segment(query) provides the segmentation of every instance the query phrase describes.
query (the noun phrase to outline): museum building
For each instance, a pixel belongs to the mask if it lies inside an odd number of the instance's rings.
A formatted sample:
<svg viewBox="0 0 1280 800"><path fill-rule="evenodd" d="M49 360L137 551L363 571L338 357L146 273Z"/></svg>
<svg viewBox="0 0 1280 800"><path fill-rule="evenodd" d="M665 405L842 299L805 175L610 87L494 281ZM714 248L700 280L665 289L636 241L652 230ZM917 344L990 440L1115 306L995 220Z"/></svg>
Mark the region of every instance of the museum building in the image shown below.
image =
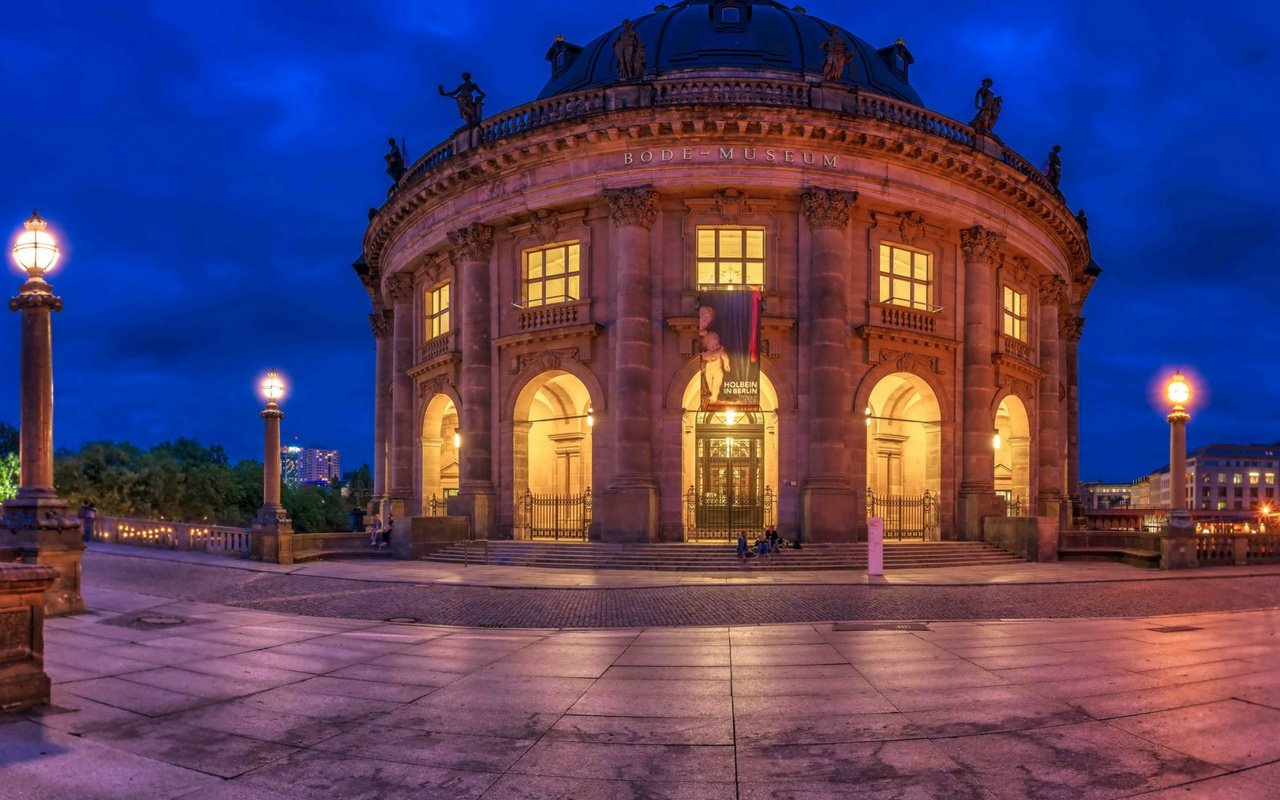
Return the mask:
<svg viewBox="0 0 1280 800"><path fill-rule="evenodd" d="M723 540L769 527L813 541L853 541L865 536L867 517L885 518L887 536L976 540L985 515L1048 516L1066 524L1078 499L1078 354L1083 304L1096 276L1082 215L1068 210L1051 165L1048 175L1006 146L994 132L1002 100L984 80L970 124L927 109L908 81L913 57L901 40L878 49L837 26L771 0L686 0L627 22L580 47L558 36L548 52L550 79L534 102L485 118L482 91L467 75L452 97L465 123L449 139L406 166L394 144L388 161L394 182L385 204L373 210L356 269L370 295L375 346L375 503L397 518L450 514L470 515L477 537L674 541Z"/></svg>

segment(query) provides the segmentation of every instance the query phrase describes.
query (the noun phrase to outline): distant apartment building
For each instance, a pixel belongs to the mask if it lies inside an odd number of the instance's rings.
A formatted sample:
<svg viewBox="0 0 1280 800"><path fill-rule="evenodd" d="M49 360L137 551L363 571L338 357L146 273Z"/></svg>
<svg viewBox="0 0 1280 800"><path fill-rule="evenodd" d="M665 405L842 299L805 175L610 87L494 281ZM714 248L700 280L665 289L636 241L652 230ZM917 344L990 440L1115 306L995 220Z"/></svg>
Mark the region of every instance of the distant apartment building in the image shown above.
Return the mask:
<svg viewBox="0 0 1280 800"><path fill-rule="evenodd" d="M1277 478L1280 473L1280 445L1256 445L1212 444L1195 449L1188 454L1186 465L1186 483L1183 488L1189 509L1220 511L1254 511L1265 506L1275 509L1280 488ZM1128 484L1087 484L1084 488L1087 494L1089 507L1098 509L1128 507L1139 508L1168 508L1171 499L1170 472L1167 465Z"/></svg>
<svg viewBox="0 0 1280 800"><path fill-rule="evenodd" d="M334 479L341 476L340 451L291 445L282 447L282 473L284 481L291 486L297 486L311 484L327 485Z"/></svg>
<svg viewBox="0 0 1280 800"><path fill-rule="evenodd" d="M1126 508L1134 506L1133 499L1134 482L1122 483L1084 482L1081 487L1086 507L1092 509L1101 509Z"/></svg>

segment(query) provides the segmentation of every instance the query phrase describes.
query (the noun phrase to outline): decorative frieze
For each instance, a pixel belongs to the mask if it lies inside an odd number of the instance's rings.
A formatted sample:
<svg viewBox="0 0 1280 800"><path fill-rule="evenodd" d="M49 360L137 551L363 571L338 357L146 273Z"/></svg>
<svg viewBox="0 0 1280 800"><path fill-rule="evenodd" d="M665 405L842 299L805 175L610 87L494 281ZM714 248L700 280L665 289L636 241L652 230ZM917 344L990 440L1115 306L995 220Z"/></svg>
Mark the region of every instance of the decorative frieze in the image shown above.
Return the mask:
<svg viewBox="0 0 1280 800"><path fill-rule="evenodd" d="M591 361L589 355L584 357L582 348L575 346L557 349L546 349L531 353L524 353L516 355L510 373L517 374L536 364L540 371L560 370L564 361L583 363Z"/></svg>
<svg viewBox="0 0 1280 800"><path fill-rule="evenodd" d="M453 382L445 375L438 375L428 380L418 383L418 398L421 400L429 399L438 394L445 393L449 389L455 389Z"/></svg>
<svg viewBox="0 0 1280 800"><path fill-rule="evenodd" d="M492 227L476 223L447 233L448 239L453 248L451 256L459 261L488 261L492 250L494 239L494 231Z"/></svg>
<svg viewBox="0 0 1280 800"><path fill-rule="evenodd" d="M802 210L811 229L835 229L842 230L847 227L850 219L850 211L857 199L857 193L832 189L814 188L806 191L802 196Z"/></svg>
<svg viewBox="0 0 1280 800"><path fill-rule="evenodd" d="M388 299L396 305L413 302L413 290L415 283L414 274L405 272L398 272L388 277L385 283L385 289Z"/></svg>
<svg viewBox="0 0 1280 800"><path fill-rule="evenodd" d="M967 262L971 262L993 264L1005 240L1005 235L976 225L960 231L962 251Z"/></svg>
<svg viewBox="0 0 1280 800"><path fill-rule="evenodd" d="M628 227L640 227L650 229L657 216L657 192L650 187L630 187L619 189L605 190L603 194L615 226L619 228Z"/></svg>

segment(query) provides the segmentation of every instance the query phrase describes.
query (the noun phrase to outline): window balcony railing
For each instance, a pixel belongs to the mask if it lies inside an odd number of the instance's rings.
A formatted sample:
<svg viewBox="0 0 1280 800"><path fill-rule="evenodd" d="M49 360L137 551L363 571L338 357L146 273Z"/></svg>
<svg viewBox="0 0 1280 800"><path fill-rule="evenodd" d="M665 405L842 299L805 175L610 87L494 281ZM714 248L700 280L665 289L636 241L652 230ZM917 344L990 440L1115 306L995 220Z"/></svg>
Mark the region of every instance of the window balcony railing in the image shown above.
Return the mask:
<svg viewBox="0 0 1280 800"><path fill-rule="evenodd" d="M871 303L871 324L881 326L931 334L935 334L940 307L932 307L925 309L893 304Z"/></svg>
<svg viewBox="0 0 1280 800"><path fill-rule="evenodd" d="M452 343L453 338L452 333L447 333L435 337L426 341L417 348L417 364L425 363L443 357L453 350Z"/></svg>
<svg viewBox="0 0 1280 800"><path fill-rule="evenodd" d="M1000 352L1010 357L1035 366L1036 362L1035 351L1030 345L1012 337L1005 335L1001 335L1000 340Z"/></svg>
<svg viewBox="0 0 1280 800"><path fill-rule="evenodd" d="M517 330L522 333L589 322L589 300L578 300L562 303L518 309L516 323Z"/></svg>

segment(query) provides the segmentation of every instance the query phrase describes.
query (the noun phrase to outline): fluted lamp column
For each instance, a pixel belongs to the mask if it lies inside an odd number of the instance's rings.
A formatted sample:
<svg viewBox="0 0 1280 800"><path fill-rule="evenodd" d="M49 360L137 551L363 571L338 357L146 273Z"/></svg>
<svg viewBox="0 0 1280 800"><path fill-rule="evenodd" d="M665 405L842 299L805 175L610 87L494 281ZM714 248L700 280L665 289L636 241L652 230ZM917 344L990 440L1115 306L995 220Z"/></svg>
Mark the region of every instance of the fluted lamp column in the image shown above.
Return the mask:
<svg viewBox="0 0 1280 800"><path fill-rule="evenodd" d="M267 404L260 415L264 420L264 448L263 503L251 530L252 554L255 560L286 564L293 564L291 520L281 502L281 467L280 422L284 415L279 404L286 390L283 378L273 368L261 382L260 391Z"/></svg>
<svg viewBox="0 0 1280 800"><path fill-rule="evenodd" d="M1161 542L1161 567L1167 569L1198 567L1198 558L1193 525L1187 509L1186 492L1186 426L1190 418L1187 408L1191 398L1191 385L1179 371L1166 383L1165 394L1171 406L1167 419L1170 425L1170 461L1169 470L1170 488L1169 519Z"/></svg>
<svg viewBox="0 0 1280 800"><path fill-rule="evenodd" d="M83 611L84 603L80 592L83 545L79 520L67 517L67 502L57 496L53 480L53 396L51 312L61 311L63 303L43 277L58 265L60 256L57 242L44 219L34 210L12 248L13 261L27 276L17 295L9 300L10 311L21 312L20 375L20 424L19 487L17 496L4 503L0 521L0 548L16 549L24 563L46 565L58 569L59 577L45 593L45 613L52 616Z"/></svg>

